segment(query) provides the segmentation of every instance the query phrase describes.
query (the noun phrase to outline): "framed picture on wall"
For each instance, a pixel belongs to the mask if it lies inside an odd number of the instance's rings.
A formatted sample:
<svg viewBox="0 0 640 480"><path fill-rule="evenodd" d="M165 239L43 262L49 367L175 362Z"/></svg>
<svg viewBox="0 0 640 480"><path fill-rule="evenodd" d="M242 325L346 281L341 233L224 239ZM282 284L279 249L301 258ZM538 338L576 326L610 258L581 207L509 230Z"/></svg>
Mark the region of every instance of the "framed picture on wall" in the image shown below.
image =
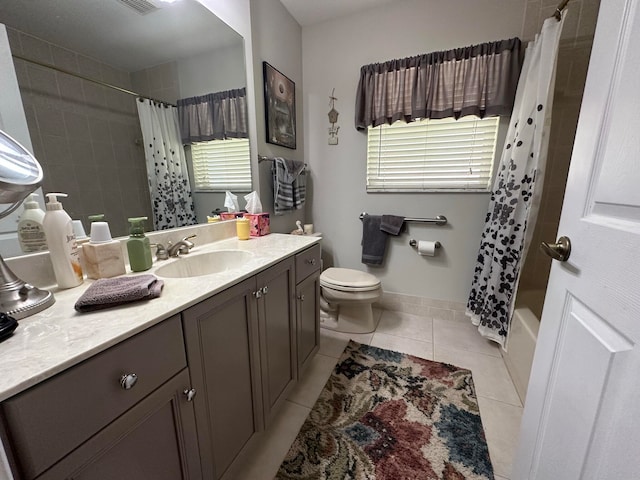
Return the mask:
<svg viewBox="0 0 640 480"><path fill-rule="evenodd" d="M263 63L266 131L266 141L269 143L282 146L293 149L296 149L296 125L295 102L295 83L288 78L283 74L266 62Z"/></svg>

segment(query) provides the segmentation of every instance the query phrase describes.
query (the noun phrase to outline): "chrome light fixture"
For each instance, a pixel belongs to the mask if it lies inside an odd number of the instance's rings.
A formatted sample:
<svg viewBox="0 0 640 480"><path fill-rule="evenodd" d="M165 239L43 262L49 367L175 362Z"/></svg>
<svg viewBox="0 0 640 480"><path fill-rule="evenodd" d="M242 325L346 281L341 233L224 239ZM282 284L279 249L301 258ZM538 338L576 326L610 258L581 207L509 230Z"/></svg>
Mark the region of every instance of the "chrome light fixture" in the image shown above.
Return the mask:
<svg viewBox="0 0 640 480"><path fill-rule="evenodd" d="M18 208L25 198L40 186L43 178L42 168L32 154L12 137L0 130L0 204L10 204L4 211L0 212L0 218L4 218ZM50 292L36 288L20 279L11 271L0 255L0 311L17 319L23 318L39 312L50 306L56 301Z"/></svg>

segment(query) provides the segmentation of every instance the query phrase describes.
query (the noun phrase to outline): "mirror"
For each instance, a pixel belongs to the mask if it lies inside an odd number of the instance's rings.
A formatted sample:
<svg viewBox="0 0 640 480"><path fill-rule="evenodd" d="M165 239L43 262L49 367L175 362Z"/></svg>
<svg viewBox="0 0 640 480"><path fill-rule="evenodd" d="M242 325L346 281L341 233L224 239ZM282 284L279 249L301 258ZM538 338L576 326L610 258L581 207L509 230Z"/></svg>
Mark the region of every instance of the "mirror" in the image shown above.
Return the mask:
<svg viewBox="0 0 640 480"><path fill-rule="evenodd" d="M30 0L1 0L0 5L0 22L6 27L34 154L42 166L44 174L42 187L45 192L61 191L70 195L62 204L71 217L82 221L88 234L88 215L104 213L114 237L128 234L127 217L148 216L147 228L151 230L153 224L141 133L134 96L81 78L85 77L175 105L177 99L245 87L246 81L243 38L195 0L179 0L173 3L165 3L159 0L58 0L54 2L41 2ZM224 193L201 193L193 192L196 216L199 223L205 222L207 214L223 204ZM74 76L17 58L16 55L72 72ZM1 230L14 230L21 208L13 216L2 221L12 223ZM19 250L8 253L3 242L3 253L7 256L22 254ZM4 120L4 129L11 134L11 126Z"/></svg>

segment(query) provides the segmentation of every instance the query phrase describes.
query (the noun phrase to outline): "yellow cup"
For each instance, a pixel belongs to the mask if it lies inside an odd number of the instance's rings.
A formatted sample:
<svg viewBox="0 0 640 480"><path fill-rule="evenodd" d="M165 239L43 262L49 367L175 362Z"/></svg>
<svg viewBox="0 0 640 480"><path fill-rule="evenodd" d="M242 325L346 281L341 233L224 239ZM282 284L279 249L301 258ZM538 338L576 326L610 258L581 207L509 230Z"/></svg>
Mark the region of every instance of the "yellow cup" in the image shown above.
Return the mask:
<svg viewBox="0 0 640 480"><path fill-rule="evenodd" d="M237 236L239 240L248 240L250 237L250 224L249 219L243 218L238 218L236 221Z"/></svg>

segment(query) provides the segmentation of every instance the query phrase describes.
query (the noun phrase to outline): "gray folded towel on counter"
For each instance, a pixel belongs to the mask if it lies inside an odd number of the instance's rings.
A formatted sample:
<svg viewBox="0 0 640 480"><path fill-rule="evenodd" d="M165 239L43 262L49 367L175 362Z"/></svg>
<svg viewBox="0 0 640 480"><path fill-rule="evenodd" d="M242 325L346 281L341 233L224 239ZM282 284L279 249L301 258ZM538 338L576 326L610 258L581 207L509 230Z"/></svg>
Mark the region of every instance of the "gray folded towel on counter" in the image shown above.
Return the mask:
<svg viewBox="0 0 640 480"><path fill-rule="evenodd" d="M401 216L391 215L382 215L380 230L393 235L398 235L401 233L404 222L405 217Z"/></svg>
<svg viewBox="0 0 640 480"><path fill-rule="evenodd" d="M147 300L160 297L164 282L153 275L146 275L128 276L103 279L98 279L85 291L77 301L74 307L78 312L87 312L109 308L141 300Z"/></svg>

